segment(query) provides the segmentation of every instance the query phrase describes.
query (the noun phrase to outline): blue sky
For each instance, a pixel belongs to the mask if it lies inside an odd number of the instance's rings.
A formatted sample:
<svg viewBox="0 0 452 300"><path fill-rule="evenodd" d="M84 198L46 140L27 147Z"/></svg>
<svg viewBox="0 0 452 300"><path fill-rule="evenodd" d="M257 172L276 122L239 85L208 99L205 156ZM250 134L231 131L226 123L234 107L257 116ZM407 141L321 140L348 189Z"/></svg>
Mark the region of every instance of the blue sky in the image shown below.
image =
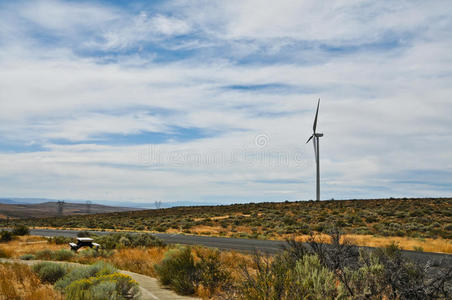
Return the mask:
<svg viewBox="0 0 452 300"><path fill-rule="evenodd" d="M310 135L317 99L321 98L319 129L325 134L320 143L323 199L451 196L452 184L452 53L452 6L449 1L276 1L72 1L39 0L35 1L0 1L0 179L0 195L6 197L36 197L144 202L162 201L230 202L304 200L314 199L314 160L312 146L304 143Z"/></svg>

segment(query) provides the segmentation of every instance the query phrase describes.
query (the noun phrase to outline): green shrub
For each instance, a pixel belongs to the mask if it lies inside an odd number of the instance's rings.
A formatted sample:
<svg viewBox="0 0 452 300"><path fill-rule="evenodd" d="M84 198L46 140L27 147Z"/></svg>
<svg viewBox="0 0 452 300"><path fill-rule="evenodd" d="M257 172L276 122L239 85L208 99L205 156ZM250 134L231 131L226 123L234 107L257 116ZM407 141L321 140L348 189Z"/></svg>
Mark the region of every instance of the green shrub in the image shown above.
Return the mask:
<svg viewBox="0 0 452 300"><path fill-rule="evenodd" d="M419 252L423 252L424 251L422 247L420 246L414 246L413 249L414 251Z"/></svg>
<svg viewBox="0 0 452 300"><path fill-rule="evenodd" d="M93 235L88 231L81 231L77 233L77 237L90 237Z"/></svg>
<svg viewBox="0 0 452 300"><path fill-rule="evenodd" d="M157 273L160 281L163 285L167 285L180 294L188 295L194 293L194 284L196 280L196 270L193 257L190 248L186 247L169 250L160 264L155 265L155 270Z"/></svg>
<svg viewBox="0 0 452 300"><path fill-rule="evenodd" d="M23 225L16 225L13 229L12 234L15 235L19 236L28 235L30 232L29 228L27 226Z"/></svg>
<svg viewBox="0 0 452 300"><path fill-rule="evenodd" d="M99 261L94 264L89 266L83 266L77 267L73 269L62 278L55 283L56 288L62 291L73 282L82 279L87 279L87 278L111 274L116 272L116 270L113 266L102 261Z"/></svg>
<svg viewBox="0 0 452 300"><path fill-rule="evenodd" d="M292 267L288 260L287 252L282 255L277 255L272 263L270 258L261 256L260 252L255 254L253 257L253 263L251 267L255 270L250 272L249 271L249 267L245 265L241 266L242 276L238 289L242 299L248 300L255 299L287 299L282 296L287 292L286 280L288 272L293 266L293 260L292 262Z"/></svg>
<svg viewBox="0 0 452 300"><path fill-rule="evenodd" d="M109 281L105 280L100 282L95 285L92 285L89 289L90 294L93 299L114 299L116 295L117 297L116 287L116 283L113 281ZM72 283L74 284L74 287L77 291L77 287L75 287L76 283ZM68 299L70 299L69 296Z"/></svg>
<svg viewBox="0 0 452 300"><path fill-rule="evenodd" d="M138 285L130 276L118 273L112 273L114 274L96 276L78 280L73 282L66 287L65 292L66 299L71 300L75 300L90 299L94 300L109 299L131 299L137 299L140 297Z"/></svg>
<svg viewBox="0 0 452 300"><path fill-rule="evenodd" d="M77 256L82 257L88 257L99 258L97 257L107 258L113 255L113 250L109 250L103 249L96 250L91 248L88 248L77 252Z"/></svg>
<svg viewBox="0 0 452 300"><path fill-rule="evenodd" d="M195 265L197 272L196 280L209 290L212 295L214 291L217 287L227 285L230 278L230 274L226 270L222 264L220 260L220 252L217 250L211 250L207 255L203 255L198 252L197 255L201 260Z"/></svg>
<svg viewBox="0 0 452 300"><path fill-rule="evenodd" d="M41 280L41 281L46 282L53 284L64 276L67 272L68 271L68 267L60 264L48 262L43 262L33 265L32 269L38 276Z"/></svg>
<svg viewBox="0 0 452 300"><path fill-rule="evenodd" d="M336 286L335 274L322 265L317 255L305 255L302 259L298 260L293 271L289 272L288 278L291 283L288 289L289 299L294 299L298 298L305 299L305 298L312 299L334 299L342 293L342 286Z"/></svg>
<svg viewBox="0 0 452 300"><path fill-rule="evenodd" d="M70 259L74 256L74 252L70 250L62 249L55 251L52 256L53 259L59 261L65 261Z"/></svg>
<svg viewBox="0 0 452 300"><path fill-rule="evenodd" d="M386 292L388 287L384 279L384 266L380 262L377 256L373 253L367 250L361 250L359 260L361 266L356 270L346 269L345 273L345 278L348 278L348 286L353 293L356 299L375 299L382 295L382 292Z"/></svg>
<svg viewBox="0 0 452 300"><path fill-rule="evenodd" d="M130 247L143 247L164 246L164 242L152 235L148 234L142 234L120 233L115 233L107 235L95 237L94 240L95 242L100 244L104 249L117 249L122 248L127 246Z"/></svg>
<svg viewBox="0 0 452 300"><path fill-rule="evenodd" d="M53 258L53 251L52 251L48 249L44 249L37 252L35 254L36 259L45 260L52 260Z"/></svg>
<svg viewBox="0 0 452 300"><path fill-rule="evenodd" d="M3 231L0 231L0 242L8 242L12 240L13 238L13 234L10 232L5 230L1 230Z"/></svg>
<svg viewBox="0 0 452 300"><path fill-rule="evenodd" d="M24 260L34 260L35 258L36 257L32 254L25 254L19 257L21 258L19 259Z"/></svg>

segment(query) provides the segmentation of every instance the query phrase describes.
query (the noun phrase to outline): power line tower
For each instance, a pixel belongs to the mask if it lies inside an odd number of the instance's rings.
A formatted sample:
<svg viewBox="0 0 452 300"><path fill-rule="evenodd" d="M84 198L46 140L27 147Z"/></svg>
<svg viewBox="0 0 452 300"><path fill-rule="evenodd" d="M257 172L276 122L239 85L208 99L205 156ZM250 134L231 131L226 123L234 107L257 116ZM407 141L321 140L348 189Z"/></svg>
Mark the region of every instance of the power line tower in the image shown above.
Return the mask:
<svg viewBox="0 0 452 300"><path fill-rule="evenodd" d="M86 211L88 215L91 211L91 206L92 202L88 200L87 202L86 200Z"/></svg>
<svg viewBox="0 0 452 300"><path fill-rule="evenodd" d="M156 209L160 209L162 204L163 203L159 200L160 201L155 201L154 206L155 204Z"/></svg>
<svg viewBox="0 0 452 300"><path fill-rule="evenodd" d="M57 209L58 215L62 216L63 214L64 201L58 201L57 204Z"/></svg>

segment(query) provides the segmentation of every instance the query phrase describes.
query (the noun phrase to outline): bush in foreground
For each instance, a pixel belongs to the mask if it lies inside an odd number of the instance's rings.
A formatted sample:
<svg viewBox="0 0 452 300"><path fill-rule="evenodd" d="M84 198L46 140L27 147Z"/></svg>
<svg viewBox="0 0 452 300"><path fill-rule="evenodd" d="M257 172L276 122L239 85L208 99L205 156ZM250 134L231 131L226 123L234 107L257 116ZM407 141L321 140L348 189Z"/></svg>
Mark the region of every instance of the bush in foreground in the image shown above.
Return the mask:
<svg viewBox="0 0 452 300"><path fill-rule="evenodd" d="M63 265L55 263L46 262L43 262L33 265L32 269L37 275L41 280L41 281L53 284L66 275L68 271L68 267L65 265Z"/></svg>
<svg viewBox="0 0 452 300"><path fill-rule="evenodd" d="M56 282L55 287L63 292L68 300L95 299L137 299L139 296L139 291L138 284L132 280L130 276L118 273L114 267L109 264L100 261L92 265L76 267L62 277Z"/></svg>
<svg viewBox="0 0 452 300"><path fill-rule="evenodd" d="M74 252L66 249L59 249L61 250L54 251L52 257L54 260L61 261L66 261L70 259L74 256Z"/></svg>
<svg viewBox="0 0 452 300"><path fill-rule="evenodd" d="M436 272L428 273L431 265L422 266L404 258L398 245L391 245L382 249L357 251L356 247L344 242L338 231L332 231L330 245L312 239L308 241L309 247L294 241L289 241L289 246L284 253L269 257L256 253L254 257L254 264L242 266L242 278L235 290L235 295L242 299L347 299L450 299L452 288L452 267L448 266Z"/></svg>
<svg viewBox="0 0 452 300"><path fill-rule="evenodd" d="M140 295L138 285L130 276L118 273L114 273L109 275L104 275L82 279L73 282L65 288L66 299L70 300L93 299L113 299L117 300L124 299L138 299Z"/></svg>
<svg viewBox="0 0 452 300"><path fill-rule="evenodd" d="M43 284L29 266L22 264L0 263L0 299L52 299L57 300L62 299L61 295L48 284Z"/></svg>
<svg viewBox="0 0 452 300"><path fill-rule="evenodd" d="M201 286L207 291L210 296L214 294L215 289L228 283L231 275L225 269L220 260L220 254L218 250L206 250L202 252L198 250L196 252L198 259L196 263L190 247L184 247L169 250L160 264L154 266L156 272L161 283L170 287L178 293L185 295L193 294L197 288Z"/></svg>
<svg viewBox="0 0 452 300"><path fill-rule="evenodd" d="M173 249L169 250L162 262L154 267L159 277L161 283L170 287L180 294L186 295L193 294L195 289L196 271L193 257L190 248L186 247L178 249Z"/></svg>

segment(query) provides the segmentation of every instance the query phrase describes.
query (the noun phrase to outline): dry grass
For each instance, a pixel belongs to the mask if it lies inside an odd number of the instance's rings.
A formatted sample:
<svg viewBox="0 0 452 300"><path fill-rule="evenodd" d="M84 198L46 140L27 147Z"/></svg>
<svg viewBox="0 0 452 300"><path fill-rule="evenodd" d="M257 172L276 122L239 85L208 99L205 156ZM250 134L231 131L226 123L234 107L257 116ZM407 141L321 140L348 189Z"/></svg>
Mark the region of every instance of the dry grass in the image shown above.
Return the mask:
<svg viewBox="0 0 452 300"><path fill-rule="evenodd" d="M0 250L2 250L8 254L8 257L17 258L22 255L31 253L32 254L41 250L47 249L51 250L68 249L68 245L59 245L48 243L44 237L32 236L21 236L16 239L7 243L0 244Z"/></svg>
<svg viewBox="0 0 452 300"><path fill-rule="evenodd" d="M241 280L240 265L250 265L252 261L252 256L248 254L244 254L233 251L224 251L216 252L219 250L198 246L192 247L192 252L195 262L199 262L201 259L201 257L207 257L211 254L215 253L219 253L219 261L221 266L229 275L232 282L238 282ZM201 284L197 285L195 289L195 294L202 299L224 299L224 297L216 297L224 294L222 288L228 285L228 282L223 282L221 285L216 287L214 291L212 291Z"/></svg>
<svg viewBox="0 0 452 300"><path fill-rule="evenodd" d="M21 264L16 264L0 263L0 300L13 299L38 300L47 299L63 299L62 295L53 289L51 285L42 284L38 277L30 270L29 266Z"/></svg>
<svg viewBox="0 0 452 300"><path fill-rule="evenodd" d="M384 247L394 243L398 245L401 249L408 250L414 250L420 247L426 252L448 253L452 253L452 241L450 240L438 238L437 239L425 238L393 237L381 237L370 235L366 235L346 234L342 236L342 240L348 240L351 244L359 246L380 247ZM330 243L330 237L325 234L317 234L316 239L320 242ZM296 236L296 240L304 242L310 238L310 235Z"/></svg>
<svg viewBox="0 0 452 300"><path fill-rule="evenodd" d="M154 270L154 264L160 263L162 261L164 254L167 250L166 248L152 247L153 248L142 249L138 248L132 249L123 249L119 250L111 257L105 260L111 263L120 269L126 270L149 276L155 277L157 276Z"/></svg>
<svg viewBox="0 0 452 300"><path fill-rule="evenodd" d="M438 238L438 239L425 238L421 239L404 237L377 237L370 235L346 235L346 238L350 240L353 244L361 246L379 247L383 247L388 245L392 243L396 243L400 247L405 250L415 250L415 247L420 247L426 252L431 252L452 253L452 241L450 240Z"/></svg>
<svg viewBox="0 0 452 300"><path fill-rule="evenodd" d="M420 247L426 252L448 253L452 254L452 240L440 238L421 238L399 237L385 237L369 235L345 234L343 237L355 245L373 247L384 247L393 243L398 244L403 250L414 250ZM237 226L236 229L237 232L233 232L220 226L213 226L199 225L191 228L190 233L198 235L208 235L229 237L241 233L252 234L251 228L246 226ZM305 242L311 235L301 235L296 236L296 240ZM279 235L272 239L281 240L294 237L293 235ZM328 242L330 238L325 234L317 234L323 241ZM181 231L177 229L168 229L166 233L181 233ZM264 234L266 232L260 229L257 233Z"/></svg>

